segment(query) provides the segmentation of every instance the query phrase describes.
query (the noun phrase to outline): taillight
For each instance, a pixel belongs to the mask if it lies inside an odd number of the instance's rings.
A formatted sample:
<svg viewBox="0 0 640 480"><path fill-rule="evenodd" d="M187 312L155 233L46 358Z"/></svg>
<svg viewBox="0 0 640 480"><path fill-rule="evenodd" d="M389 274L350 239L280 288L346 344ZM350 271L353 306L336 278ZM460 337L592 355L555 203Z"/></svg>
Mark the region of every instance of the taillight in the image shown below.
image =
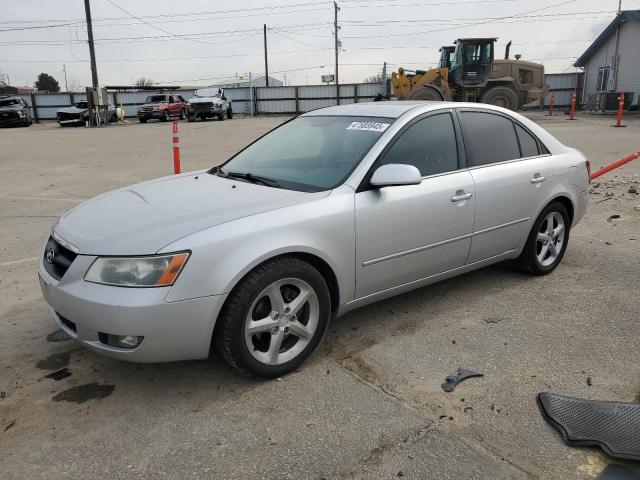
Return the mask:
<svg viewBox="0 0 640 480"><path fill-rule="evenodd" d="M588 175L588 178L591 179L591 172L590 161L588 160L586 160L585 163Z"/></svg>

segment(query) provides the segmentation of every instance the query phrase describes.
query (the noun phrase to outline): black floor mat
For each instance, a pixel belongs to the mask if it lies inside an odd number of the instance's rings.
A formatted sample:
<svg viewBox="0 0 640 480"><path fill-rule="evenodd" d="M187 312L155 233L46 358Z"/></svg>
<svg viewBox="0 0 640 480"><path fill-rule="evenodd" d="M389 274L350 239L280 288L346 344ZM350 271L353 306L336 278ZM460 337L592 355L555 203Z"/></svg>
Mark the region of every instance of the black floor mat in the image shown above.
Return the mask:
<svg viewBox="0 0 640 480"><path fill-rule="evenodd" d="M544 392L538 395L538 404L545 419L560 431L565 442L571 446L600 446L605 452L614 457L640 460L640 404L604 401L596 401L562 396Z"/></svg>

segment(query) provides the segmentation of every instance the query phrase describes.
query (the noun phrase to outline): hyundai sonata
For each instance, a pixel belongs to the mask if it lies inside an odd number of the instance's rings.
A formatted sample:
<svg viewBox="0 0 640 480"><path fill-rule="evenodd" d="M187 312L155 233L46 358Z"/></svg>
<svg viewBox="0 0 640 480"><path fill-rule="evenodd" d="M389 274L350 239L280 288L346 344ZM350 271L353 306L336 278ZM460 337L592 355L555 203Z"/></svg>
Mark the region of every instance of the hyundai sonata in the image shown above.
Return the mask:
<svg viewBox="0 0 640 480"><path fill-rule="evenodd" d="M550 273L560 262L568 245L570 230L582 219L587 203L589 164L579 151L565 146L535 123L514 112L488 105L438 102L382 102L338 106L312 111L280 125L219 166L206 170L152 180L106 193L82 204L61 217L46 240L39 269L40 285L58 325L81 343L102 354L139 363L206 358L212 344L233 368L247 374L268 377L280 376L297 367L321 341L331 318L361 306L507 259L515 259L524 270L536 275Z"/></svg>

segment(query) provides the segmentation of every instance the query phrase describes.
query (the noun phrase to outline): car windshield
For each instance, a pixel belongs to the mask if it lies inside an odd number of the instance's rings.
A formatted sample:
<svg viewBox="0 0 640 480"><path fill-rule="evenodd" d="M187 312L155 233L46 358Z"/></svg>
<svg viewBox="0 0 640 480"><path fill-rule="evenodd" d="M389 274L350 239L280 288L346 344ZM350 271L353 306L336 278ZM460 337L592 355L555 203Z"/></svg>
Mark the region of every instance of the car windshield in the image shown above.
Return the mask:
<svg viewBox="0 0 640 480"><path fill-rule="evenodd" d="M221 175L233 173L250 174L254 176L275 180L280 187L304 191L320 191L335 188L344 181L393 121L393 119L383 118L338 116L302 116L288 122L272 131L243 150L215 171Z"/></svg>
<svg viewBox="0 0 640 480"><path fill-rule="evenodd" d="M86 101L82 102L79 102L74 104L73 106L79 109L87 109L88 107L88 105Z"/></svg>
<svg viewBox="0 0 640 480"><path fill-rule="evenodd" d="M0 100L0 107L3 107L13 105L19 105L20 103L21 102L17 99L2 99L4 100Z"/></svg>
<svg viewBox="0 0 640 480"><path fill-rule="evenodd" d="M162 95L151 95L153 96L148 96L145 101L145 103L159 103L166 102L166 96Z"/></svg>
<svg viewBox="0 0 640 480"><path fill-rule="evenodd" d="M195 97L218 97L218 99L221 95L221 91L218 89L210 88L206 88L204 89L196 90L193 95Z"/></svg>

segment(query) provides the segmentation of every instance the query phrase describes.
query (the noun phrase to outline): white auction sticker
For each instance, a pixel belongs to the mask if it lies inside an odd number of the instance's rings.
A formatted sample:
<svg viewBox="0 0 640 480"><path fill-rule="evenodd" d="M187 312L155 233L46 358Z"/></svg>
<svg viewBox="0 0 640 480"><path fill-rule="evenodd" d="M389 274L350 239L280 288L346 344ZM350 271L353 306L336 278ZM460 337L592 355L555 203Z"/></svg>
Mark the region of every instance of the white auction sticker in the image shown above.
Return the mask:
<svg viewBox="0 0 640 480"><path fill-rule="evenodd" d="M353 122L346 128L349 130L359 130L380 132L384 132L389 126L387 123L375 122L357 121L359 122Z"/></svg>

